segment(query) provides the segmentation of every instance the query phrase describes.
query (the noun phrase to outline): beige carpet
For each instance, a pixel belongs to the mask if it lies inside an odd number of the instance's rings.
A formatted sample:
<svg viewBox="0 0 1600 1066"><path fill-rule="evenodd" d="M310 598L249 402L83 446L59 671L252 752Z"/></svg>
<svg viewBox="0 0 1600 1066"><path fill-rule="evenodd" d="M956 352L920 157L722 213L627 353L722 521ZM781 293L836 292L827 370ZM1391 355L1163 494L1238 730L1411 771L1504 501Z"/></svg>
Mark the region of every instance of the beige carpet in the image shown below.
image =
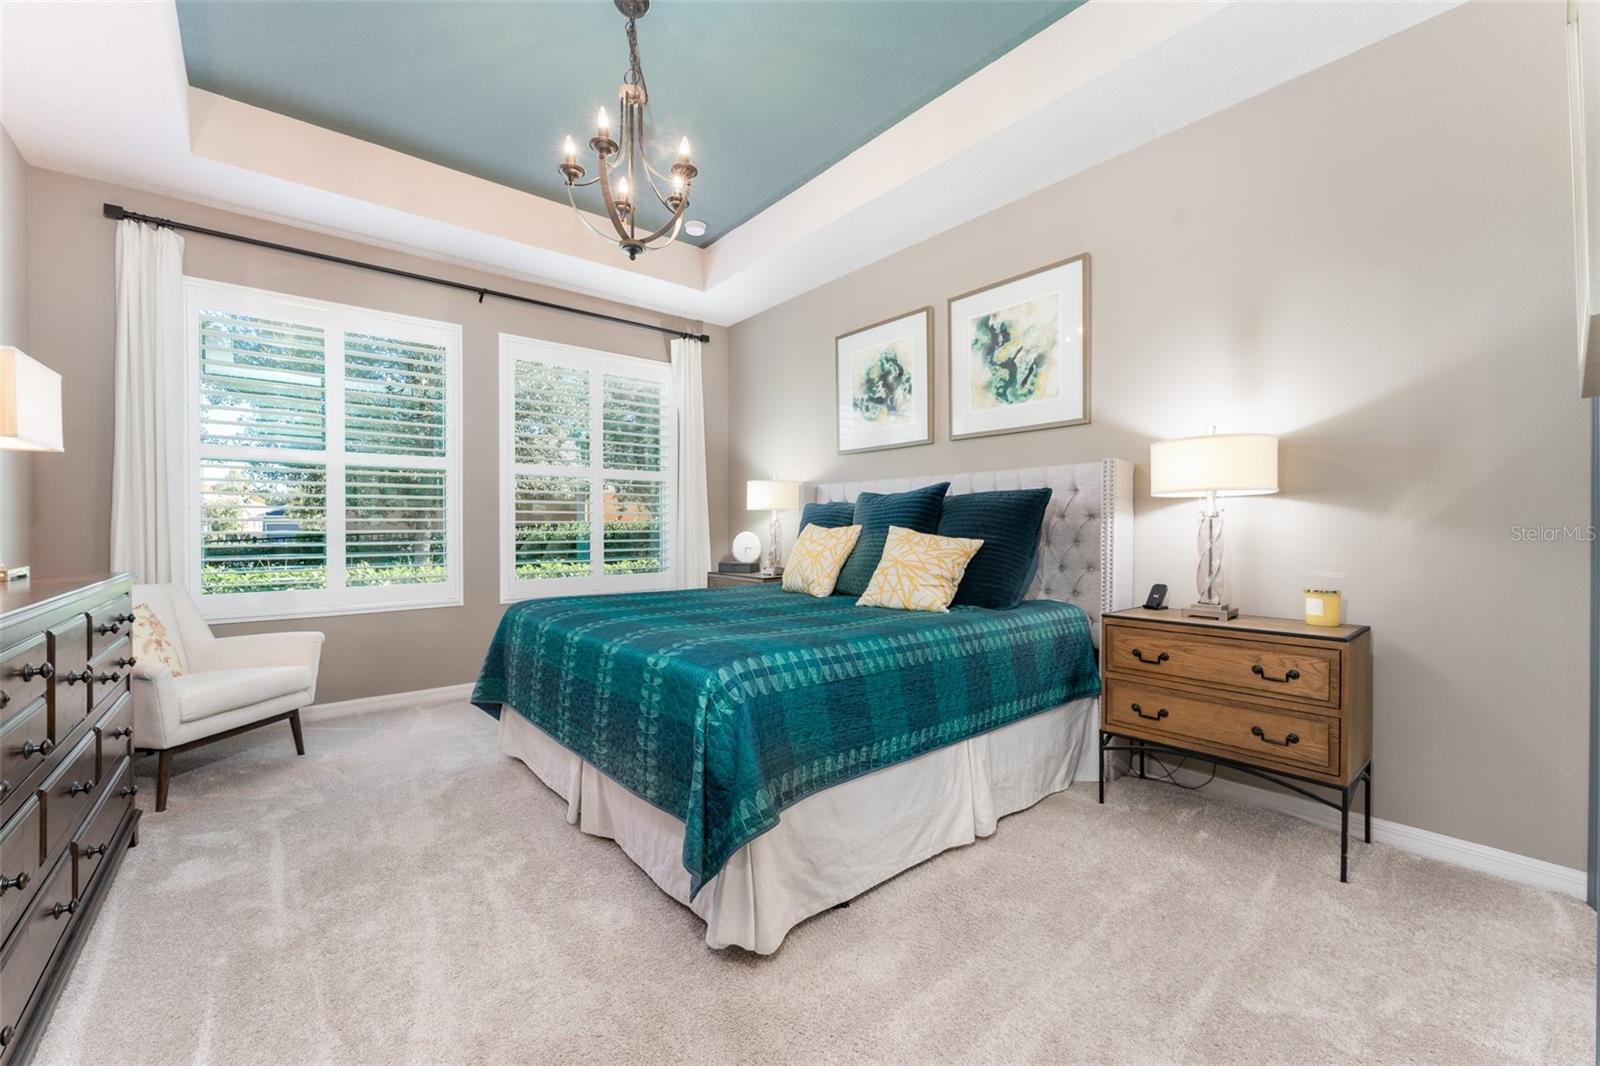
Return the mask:
<svg viewBox="0 0 1600 1066"><path fill-rule="evenodd" d="M1356 848L1349 886L1336 882L1337 838L1319 828L1153 783L1119 782L1104 809L1081 787L1003 821L996 837L946 854L797 929L773 958L706 949L698 920L658 891L613 845L568 827L558 799L497 748L494 722L463 704L308 724L308 757L295 759L286 726L178 757L169 812L149 815L39 1050L38 1063L836 1062L847 1061L1593 1063L1595 915L1581 904L1375 846Z"/></svg>

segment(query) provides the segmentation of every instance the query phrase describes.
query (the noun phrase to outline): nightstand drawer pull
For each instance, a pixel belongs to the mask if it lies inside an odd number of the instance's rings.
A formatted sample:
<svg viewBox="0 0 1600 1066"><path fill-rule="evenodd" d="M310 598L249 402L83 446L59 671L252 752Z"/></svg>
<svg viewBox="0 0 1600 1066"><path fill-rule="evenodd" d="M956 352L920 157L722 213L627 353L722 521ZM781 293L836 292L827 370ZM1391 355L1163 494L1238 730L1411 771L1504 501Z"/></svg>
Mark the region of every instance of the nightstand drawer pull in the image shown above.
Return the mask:
<svg viewBox="0 0 1600 1066"><path fill-rule="evenodd" d="M1251 667L1252 673L1263 680L1276 683L1287 683L1298 680L1301 676L1300 672L1296 669L1289 669L1282 678L1267 676L1262 665L1258 664Z"/></svg>
<svg viewBox="0 0 1600 1066"><path fill-rule="evenodd" d="M1139 648L1133 648L1131 653L1135 659L1143 663L1154 665L1158 665L1169 660L1171 656L1166 652L1161 652L1152 658L1145 658Z"/></svg>
<svg viewBox="0 0 1600 1066"><path fill-rule="evenodd" d="M1291 732L1287 733L1285 739L1281 741L1274 740L1266 736L1263 729L1259 726L1252 726L1251 734L1266 743L1278 746L1286 747L1300 743L1300 739L1297 733Z"/></svg>
<svg viewBox="0 0 1600 1066"><path fill-rule="evenodd" d="M1132 703L1130 706L1132 711L1140 718L1152 721L1159 721L1169 717L1169 711L1165 708L1159 708L1154 715L1146 714L1139 703Z"/></svg>

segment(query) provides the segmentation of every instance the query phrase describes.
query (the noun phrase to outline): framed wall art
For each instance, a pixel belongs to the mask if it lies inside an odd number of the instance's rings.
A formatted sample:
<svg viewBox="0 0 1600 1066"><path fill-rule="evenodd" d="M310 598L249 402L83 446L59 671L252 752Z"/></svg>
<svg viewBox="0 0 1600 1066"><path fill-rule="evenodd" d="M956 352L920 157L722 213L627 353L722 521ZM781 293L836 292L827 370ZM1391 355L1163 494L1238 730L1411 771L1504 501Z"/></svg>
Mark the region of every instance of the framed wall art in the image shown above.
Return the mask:
<svg viewBox="0 0 1600 1066"><path fill-rule="evenodd" d="M950 437L956 439L1088 423L1089 419L1090 319L1090 257L1086 253L953 298L948 301Z"/></svg>
<svg viewBox="0 0 1600 1066"><path fill-rule="evenodd" d="M932 439L932 388L933 308L927 307L837 337L835 354L838 442L840 454L928 444Z"/></svg>

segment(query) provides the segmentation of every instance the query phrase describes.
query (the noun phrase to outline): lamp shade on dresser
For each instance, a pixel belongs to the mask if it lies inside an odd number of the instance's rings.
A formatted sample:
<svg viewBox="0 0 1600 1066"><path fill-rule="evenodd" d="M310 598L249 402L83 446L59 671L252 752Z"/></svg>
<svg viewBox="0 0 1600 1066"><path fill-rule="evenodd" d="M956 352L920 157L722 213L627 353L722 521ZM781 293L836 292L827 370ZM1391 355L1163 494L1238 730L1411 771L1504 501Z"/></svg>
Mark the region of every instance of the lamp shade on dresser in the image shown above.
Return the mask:
<svg viewBox="0 0 1600 1066"><path fill-rule="evenodd" d="M140 811L134 806L130 631L133 618L130 576L123 574L90 579L36 579L0 585L0 1066L17 1066L28 1059L64 986L73 962L134 838Z"/></svg>
<svg viewBox="0 0 1600 1066"><path fill-rule="evenodd" d="M0 346L0 450L64 451L60 376L13 346Z"/></svg>

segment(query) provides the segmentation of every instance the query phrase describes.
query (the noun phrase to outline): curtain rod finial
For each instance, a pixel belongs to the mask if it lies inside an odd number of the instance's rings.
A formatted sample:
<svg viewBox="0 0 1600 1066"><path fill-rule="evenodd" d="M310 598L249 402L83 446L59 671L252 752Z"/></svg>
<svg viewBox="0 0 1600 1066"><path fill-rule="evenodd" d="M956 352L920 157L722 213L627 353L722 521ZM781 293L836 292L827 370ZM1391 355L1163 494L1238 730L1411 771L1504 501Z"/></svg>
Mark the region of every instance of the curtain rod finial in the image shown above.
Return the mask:
<svg viewBox="0 0 1600 1066"><path fill-rule="evenodd" d="M103 216L109 219L120 220L126 216L126 211L122 206L109 203L103 203Z"/></svg>

